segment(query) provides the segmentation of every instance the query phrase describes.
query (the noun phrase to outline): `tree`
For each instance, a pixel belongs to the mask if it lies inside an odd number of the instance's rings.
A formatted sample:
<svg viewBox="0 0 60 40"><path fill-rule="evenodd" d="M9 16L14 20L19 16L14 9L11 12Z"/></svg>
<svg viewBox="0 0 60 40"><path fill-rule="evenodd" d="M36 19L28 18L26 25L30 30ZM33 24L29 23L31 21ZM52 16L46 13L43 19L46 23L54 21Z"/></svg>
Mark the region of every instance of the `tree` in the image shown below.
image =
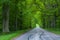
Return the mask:
<svg viewBox="0 0 60 40"><path fill-rule="evenodd" d="M5 2L1 5L4 5L2 6L2 10L3 22L3 32L9 32L9 2Z"/></svg>

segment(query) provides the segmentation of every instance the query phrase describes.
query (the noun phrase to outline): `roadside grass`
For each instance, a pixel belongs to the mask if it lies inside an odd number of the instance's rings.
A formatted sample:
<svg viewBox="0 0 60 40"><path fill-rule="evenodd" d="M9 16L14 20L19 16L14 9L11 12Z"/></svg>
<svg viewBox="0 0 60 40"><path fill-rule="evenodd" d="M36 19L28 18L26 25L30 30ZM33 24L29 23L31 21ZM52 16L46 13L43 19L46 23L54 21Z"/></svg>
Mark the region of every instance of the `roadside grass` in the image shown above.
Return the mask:
<svg viewBox="0 0 60 40"><path fill-rule="evenodd" d="M14 32L7 34L0 34L0 40L10 40L15 37L17 37L17 36L22 34L28 31L29 30L22 30Z"/></svg>
<svg viewBox="0 0 60 40"><path fill-rule="evenodd" d="M51 28L46 28L44 29L55 34L60 35L60 30Z"/></svg>

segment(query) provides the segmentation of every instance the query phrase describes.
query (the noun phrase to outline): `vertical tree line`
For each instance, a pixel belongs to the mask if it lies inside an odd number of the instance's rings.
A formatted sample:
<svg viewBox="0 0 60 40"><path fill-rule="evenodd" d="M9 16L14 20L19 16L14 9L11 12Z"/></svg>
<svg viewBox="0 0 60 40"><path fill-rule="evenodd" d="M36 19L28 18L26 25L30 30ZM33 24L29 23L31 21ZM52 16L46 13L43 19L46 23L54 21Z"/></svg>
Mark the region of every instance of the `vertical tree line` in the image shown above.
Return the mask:
<svg viewBox="0 0 60 40"><path fill-rule="evenodd" d="M9 1L5 0L3 1L1 0L0 1L0 31L3 30L3 32L7 32L20 30L32 28L34 28L36 24L39 24L41 27L46 28L52 28L57 29L55 28L59 29L60 27L60 15L59 10L60 12L60 6L59 2L60 2L59 0L7 0ZM3 23L2 21L3 19ZM2 24L3 24L3 25L2 26Z"/></svg>

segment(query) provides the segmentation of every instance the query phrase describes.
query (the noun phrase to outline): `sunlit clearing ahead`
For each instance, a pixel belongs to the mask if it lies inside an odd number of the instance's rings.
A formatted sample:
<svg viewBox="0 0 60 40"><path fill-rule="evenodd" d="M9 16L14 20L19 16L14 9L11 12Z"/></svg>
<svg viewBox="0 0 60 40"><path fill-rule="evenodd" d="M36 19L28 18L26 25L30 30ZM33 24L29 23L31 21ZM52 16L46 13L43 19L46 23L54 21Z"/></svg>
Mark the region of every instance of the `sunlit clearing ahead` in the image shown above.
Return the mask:
<svg viewBox="0 0 60 40"><path fill-rule="evenodd" d="M36 28L40 28L38 24L36 24Z"/></svg>

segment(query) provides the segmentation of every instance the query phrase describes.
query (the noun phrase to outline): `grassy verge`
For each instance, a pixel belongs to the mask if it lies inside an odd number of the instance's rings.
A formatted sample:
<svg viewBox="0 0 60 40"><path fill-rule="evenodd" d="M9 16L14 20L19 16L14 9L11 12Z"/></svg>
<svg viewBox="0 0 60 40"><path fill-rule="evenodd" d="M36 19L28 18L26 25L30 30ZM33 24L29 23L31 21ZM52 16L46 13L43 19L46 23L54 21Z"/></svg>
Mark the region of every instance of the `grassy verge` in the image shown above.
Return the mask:
<svg viewBox="0 0 60 40"><path fill-rule="evenodd" d="M52 29L50 28L46 28L44 29L55 34L60 35L60 30Z"/></svg>
<svg viewBox="0 0 60 40"><path fill-rule="evenodd" d="M15 37L24 33L28 31L29 30L21 30L19 31L13 32L9 34L0 35L0 40L10 40Z"/></svg>

